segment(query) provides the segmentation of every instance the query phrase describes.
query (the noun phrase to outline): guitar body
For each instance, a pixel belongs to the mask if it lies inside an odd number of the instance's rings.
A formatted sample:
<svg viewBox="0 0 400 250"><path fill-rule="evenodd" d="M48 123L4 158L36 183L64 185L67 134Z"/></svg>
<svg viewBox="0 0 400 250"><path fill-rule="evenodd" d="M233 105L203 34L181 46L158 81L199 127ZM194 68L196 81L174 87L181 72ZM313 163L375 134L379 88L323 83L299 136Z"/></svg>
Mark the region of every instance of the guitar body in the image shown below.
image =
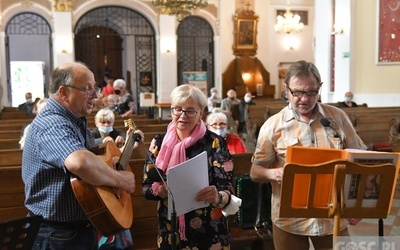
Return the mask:
<svg viewBox="0 0 400 250"><path fill-rule="evenodd" d="M133 220L133 212L131 200L131 194L124 191L105 186L93 186L82 180L76 177L71 177L71 185L77 199L86 214L93 225L102 235L106 236L117 233L130 228ZM113 143L106 143L106 150L104 155L98 155L108 166L115 169L115 159L120 157L121 153L117 146Z"/></svg>

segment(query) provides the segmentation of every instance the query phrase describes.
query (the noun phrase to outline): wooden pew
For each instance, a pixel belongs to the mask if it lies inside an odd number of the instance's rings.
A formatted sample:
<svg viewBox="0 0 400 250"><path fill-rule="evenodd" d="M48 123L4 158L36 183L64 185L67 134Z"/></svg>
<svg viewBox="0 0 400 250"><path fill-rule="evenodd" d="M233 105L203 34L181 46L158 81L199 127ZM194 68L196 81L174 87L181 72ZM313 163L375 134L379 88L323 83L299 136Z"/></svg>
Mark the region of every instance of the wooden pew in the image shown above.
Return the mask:
<svg viewBox="0 0 400 250"><path fill-rule="evenodd" d="M9 127L10 126L17 126L20 128L31 122L32 122L33 119L1 119L0 122L0 129ZM142 118L138 119L131 119L133 120L135 124L139 125L154 124L160 124L160 120L159 119L151 118ZM128 119L125 119L119 118L114 121L114 125L124 125L124 121ZM94 129L95 125L95 124L94 120L88 120L88 126Z"/></svg>
<svg viewBox="0 0 400 250"><path fill-rule="evenodd" d="M0 150L0 167L7 166L21 166L22 160L22 150L20 149L7 149L3 150Z"/></svg>
<svg viewBox="0 0 400 250"><path fill-rule="evenodd" d="M0 120L0 131L17 130L23 130L21 129L32 121L32 119L22 119L20 120ZM138 119L134 120L134 122L137 127L141 126L152 125L157 125L161 124L159 119L149 119L145 118L147 119ZM122 127L125 131L124 120L119 119L114 122L114 127ZM94 121L90 122L89 120L88 122L88 126L90 129L94 129L96 127Z"/></svg>
<svg viewBox="0 0 400 250"><path fill-rule="evenodd" d="M152 133L157 132L162 133L166 133L166 131L168 124L154 124L148 125L142 124L144 125L137 125L137 128L143 131L143 133ZM19 139L21 135L21 129L17 130L13 129L9 130L6 130L0 131L0 139ZM117 128L121 130L125 131L128 129L123 125L118 125L114 127Z"/></svg>
<svg viewBox="0 0 400 250"><path fill-rule="evenodd" d="M14 138L12 139L0 139L0 150L7 149L18 149L19 147L19 140L20 140L19 138L15 139Z"/></svg>
<svg viewBox="0 0 400 250"><path fill-rule="evenodd" d="M21 162L17 166L0 166L0 216L0 222L24 217L26 216L28 211L24 205L24 185L22 181L21 172Z"/></svg>
<svg viewBox="0 0 400 250"><path fill-rule="evenodd" d="M370 149L376 149L376 145L384 145L389 144L388 137L388 123L392 118L400 116L400 107L360 107L356 108L342 108L354 122L354 126L360 137L368 147ZM280 111L287 104L283 103L271 103L267 106L253 105L249 106L250 117L251 121L255 123L258 129L262 126L266 119ZM264 101L263 104L267 104ZM379 150L385 150L384 148Z"/></svg>
<svg viewBox="0 0 400 250"><path fill-rule="evenodd" d="M15 133L15 138L7 139L8 138L2 139L4 138L0 136L0 150L7 149L19 149L19 143L20 137L19 139L19 134ZM147 143L151 142L152 139L158 134L160 134L160 132L146 132L144 138L144 142ZM7 135L9 135L8 133Z"/></svg>
<svg viewBox="0 0 400 250"><path fill-rule="evenodd" d="M3 130L5 131L0 131L0 139L19 139L21 136L21 130Z"/></svg>

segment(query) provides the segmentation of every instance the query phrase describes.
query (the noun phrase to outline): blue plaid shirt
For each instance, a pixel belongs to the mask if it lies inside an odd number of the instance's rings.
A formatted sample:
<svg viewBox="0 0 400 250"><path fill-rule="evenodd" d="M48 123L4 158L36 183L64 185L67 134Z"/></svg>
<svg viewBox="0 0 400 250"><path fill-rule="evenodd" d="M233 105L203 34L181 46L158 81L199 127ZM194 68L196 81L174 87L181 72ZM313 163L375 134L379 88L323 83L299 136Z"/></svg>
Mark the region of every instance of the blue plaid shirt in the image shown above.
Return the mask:
<svg viewBox="0 0 400 250"><path fill-rule="evenodd" d="M52 98L50 98L47 104L40 113L33 121L30 126L23 151L22 168L22 178L25 185L25 206L34 214L43 216L44 219L63 222L69 222L83 220L87 220L87 217L76 199L70 184L70 175L64 164L66 158L73 152L79 150L84 150L93 147L94 141L87 126L86 118L79 118L66 108Z"/></svg>

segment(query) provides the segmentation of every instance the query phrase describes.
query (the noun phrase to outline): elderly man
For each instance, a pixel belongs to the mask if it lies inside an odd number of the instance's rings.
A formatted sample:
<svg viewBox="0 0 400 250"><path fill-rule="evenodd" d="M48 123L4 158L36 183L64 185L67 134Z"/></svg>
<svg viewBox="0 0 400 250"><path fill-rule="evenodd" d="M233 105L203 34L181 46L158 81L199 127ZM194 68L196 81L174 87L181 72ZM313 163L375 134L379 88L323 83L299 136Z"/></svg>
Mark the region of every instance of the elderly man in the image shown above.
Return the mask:
<svg viewBox="0 0 400 250"><path fill-rule="evenodd" d="M99 157L88 150L94 145L94 140L90 133L85 117L91 113L100 90L95 87L95 81L93 73L82 63L64 63L52 72L49 89L50 97L46 106L31 124L26 140L23 153L22 170L22 176L25 186L25 205L29 211L30 216L39 215L44 218L35 242L42 249L97 249L97 232L91 225L86 215L75 196L70 183L71 176L76 176L93 186L110 186L132 194L135 188L135 175L129 171L118 171L110 167Z"/></svg>
<svg viewBox="0 0 400 250"><path fill-rule="evenodd" d="M33 115L34 103L33 99L32 98L32 93L28 92L25 95L25 100L27 101L21 104L17 107L17 110L24 111L25 111L28 116L29 116Z"/></svg>
<svg viewBox="0 0 400 250"><path fill-rule="evenodd" d="M354 129L348 117L344 111L338 108L318 102L320 88L322 84L319 72L314 64L304 61L298 61L289 68L283 85L287 93L289 104L281 111L268 119L263 125L260 130L251 168L250 175L253 180L261 182L272 182L272 202L271 215L273 223L273 237L275 249L284 250L298 249L303 250L308 250L311 241L315 249L332 249L333 235L333 219L313 218L283 218L279 217L281 182L283 178L287 146L299 146L323 148L336 148L337 142L336 134L333 127L348 147L358 149L366 149L366 147ZM347 220L341 219L341 235L348 235ZM320 123L321 117L329 120L332 127L326 127ZM356 224L358 220L349 219L350 224Z"/></svg>

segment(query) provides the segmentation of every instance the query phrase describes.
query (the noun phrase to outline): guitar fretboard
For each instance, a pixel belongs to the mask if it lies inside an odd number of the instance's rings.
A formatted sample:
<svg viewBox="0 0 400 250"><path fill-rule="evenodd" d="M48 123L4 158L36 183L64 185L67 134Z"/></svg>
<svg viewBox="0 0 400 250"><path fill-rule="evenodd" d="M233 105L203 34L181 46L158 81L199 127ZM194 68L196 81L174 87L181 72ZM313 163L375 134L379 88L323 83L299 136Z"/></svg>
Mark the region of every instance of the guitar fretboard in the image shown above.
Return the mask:
<svg viewBox="0 0 400 250"><path fill-rule="evenodd" d="M126 128L128 125L131 130L132 130L126 142L122 153L119 159L117 166L119 170L126 170L127 167L129 163L135 142L135 141L133 138L134 131L137 130L137 129L132 119L129 119L124 121Z"/></svg>

